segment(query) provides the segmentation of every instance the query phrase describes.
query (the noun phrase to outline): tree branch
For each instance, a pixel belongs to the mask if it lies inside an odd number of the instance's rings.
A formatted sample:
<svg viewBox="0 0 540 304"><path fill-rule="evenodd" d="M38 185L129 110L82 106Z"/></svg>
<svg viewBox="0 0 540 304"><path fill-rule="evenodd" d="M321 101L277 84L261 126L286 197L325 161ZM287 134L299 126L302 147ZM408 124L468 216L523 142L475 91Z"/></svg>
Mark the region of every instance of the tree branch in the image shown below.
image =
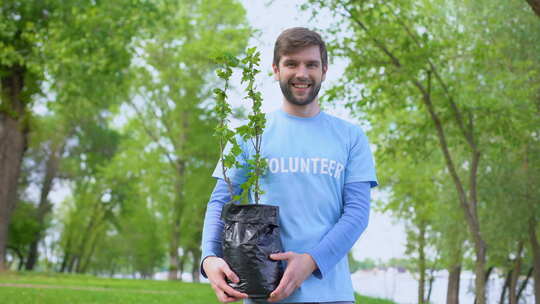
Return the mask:
<svg viewBox="0 0 540 304"><path fill-rule="evenodd" d="M368 34L370 39L372 39L375 44L390 58L392 63L397 67L401 67L401 64L397 57L379 40L375 37L372 36L369 30L363 22L355 16L351 10L344 6L343 5L344 10L349 14L348 16L343 14L340 14L345 17L349 17L351 19L363 30Z"/></svg>
<svg viewBox="0 0 540 304"><path fill-rule="evenodd" d="M471 130L467 130L464 125L463 116L458 107L453 97L450 93L447 83L443 80L439 73L437 68L433 62L428 58L426 58L431 70L434 74L436 79L443 89L450 105L454 113L457 123L465 138L473 150L475 150L476 146L474 142L474 138ZM391 8L390 11L397 21L403 28L407 34L415 43L420 49L422 46L416 35L412 31L408 25L404 23L402 19L396 14L394 9Z"/></svg>
<svg viewBox="0 0 540 304"><path fill-rule="evenodd" d="M160 143L159 138L159 137L155 135L145 123L143 119L143 115L139 108L130 100L128 100L128 102L133 108L137 113L137 117L139 120L143 128L147 134L158 146L164 153L170 164L175 168L177 168L177 164L176 163L169 154L169 153L165 147Z"/></svg>
<svg viewBox="0 0 540 304"><path fill-rule="evenodd" d="M165 119L161 119L157 114L153 107L150 107L151 113L154 117L157 121L158 120L163 123L166 133L168 136L175 150L176 150L180 149L178 148L173 136L172 129ZM152 102L143 94L139 90L139 95L143 98L146 104L152 104ZM158 103L160 102L156 102L157 106L160 110L162 113L166 113L165 109Z"/></svg>

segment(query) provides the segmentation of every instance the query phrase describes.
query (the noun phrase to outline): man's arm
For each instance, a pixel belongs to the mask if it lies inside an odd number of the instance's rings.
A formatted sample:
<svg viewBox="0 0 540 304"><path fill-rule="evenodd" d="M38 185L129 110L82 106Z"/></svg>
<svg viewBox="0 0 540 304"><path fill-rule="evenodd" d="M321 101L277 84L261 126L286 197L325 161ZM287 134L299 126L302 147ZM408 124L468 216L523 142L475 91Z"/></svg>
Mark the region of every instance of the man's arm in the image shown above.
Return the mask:
<svg viewBox="0 0 540 304"><path fill-rule="evenodd" d="M333 268L349 251L368 225L370 209L370 202L371 186L369 182L353 182L344 185L344 208L342 216L330 231L326 234L318 245L307 252L312 256L318 266L318 270L313 273L316 277L321 278Z"/></svg>
<svg viewBox="0 0 540 304"><path fill-rule="evenodd" d="M230 195L227 183L222 179L217 179L215 187L208 202L204 222L202 240L202 250L201 267L205 258L209 256L213 256L222 257L222 250L221 246L222 242L222 233L224 225L221 219L221 212L224 204L230 200ZM201 268L201 274L206 278L207 276L202 267Z"/></svg>
<svg viewBox="0 0 540 304"><path fill-rule="evenodd" d="M231 200L231 196L226 182L222 179L218 179L215 187L208 204L204 221L202 243L201 274L209 280L219 301L224 302L233 302L243 298L247 298L246 294L238 292L228 285L225 279L226 277L233 282L238 282L238 278L222 258L222 250L221 246L222 240L223 223L220 218L223 205ZM235 194L242 190L237 186L233 186Z"/></svg>
<svg viewBox="0 0 540 304"><path fill-rule="evenodd" d="M370 207L370 192L371 184L368 182L353 182L344 185L344 208L343 213L338 221L334 226L323 238L316 247L305 253L298 253L290 252L270 255L273 260L286 260L288 263L287 267L278 287L271 294L269 300L271 302L279 301L289 296L297 288L313 273L316 277L321 278L333 268L349 251L365 229L368 223Z"/></svg>

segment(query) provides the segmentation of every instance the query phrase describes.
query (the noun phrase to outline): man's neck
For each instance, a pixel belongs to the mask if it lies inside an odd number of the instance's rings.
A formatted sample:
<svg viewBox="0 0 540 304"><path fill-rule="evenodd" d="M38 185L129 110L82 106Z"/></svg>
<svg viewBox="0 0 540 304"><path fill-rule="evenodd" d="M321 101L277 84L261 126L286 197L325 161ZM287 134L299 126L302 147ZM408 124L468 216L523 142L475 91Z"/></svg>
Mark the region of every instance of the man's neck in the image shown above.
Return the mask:
<svg viewBox="0 0 540 304"><path fill-rule="evenodd" d="M294 116L303 117L307 118L316 116L320 111L320 107L317 100L312 101L310 104L306 105L297 105L293 104L286 100L284 100L282 105L282 109L287 113Z"/></svg>

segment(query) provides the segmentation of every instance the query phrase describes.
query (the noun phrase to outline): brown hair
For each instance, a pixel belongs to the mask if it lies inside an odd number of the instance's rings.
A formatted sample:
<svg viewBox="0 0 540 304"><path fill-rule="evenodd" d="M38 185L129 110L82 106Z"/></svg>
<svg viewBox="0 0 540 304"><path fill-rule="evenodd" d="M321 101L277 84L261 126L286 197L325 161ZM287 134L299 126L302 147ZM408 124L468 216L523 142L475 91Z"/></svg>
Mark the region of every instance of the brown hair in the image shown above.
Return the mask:
<svg viewBox="0 0 540 304"><path fill-rule="evenodd" d="M286 55L294 53L306 47L313 46L318 46L320 51L322 67L326 67L328 63L328 58L325 44L321 37L318 33L303 27L296 27L287 29L280 34L275 42L274 51L273 64L279 67L279 62L282 55Z"/></svg>

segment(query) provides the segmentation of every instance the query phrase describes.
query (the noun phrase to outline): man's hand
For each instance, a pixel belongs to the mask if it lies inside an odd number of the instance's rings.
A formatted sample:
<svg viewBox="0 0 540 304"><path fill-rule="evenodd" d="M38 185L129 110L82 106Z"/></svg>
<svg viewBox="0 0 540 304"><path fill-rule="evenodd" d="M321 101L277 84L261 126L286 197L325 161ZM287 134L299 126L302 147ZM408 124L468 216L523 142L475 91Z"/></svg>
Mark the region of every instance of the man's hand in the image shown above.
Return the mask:
<svg viewBox="0 0 540 304"><path fill-rule="evenodd" d="M204 259L203 264L203 268L219 301L223 303L234 302L248 297L247 294L239 292L228 285L225 279L226 278L235 283L239 283L239 279L237 276L230 268L226 262L222 258L211 256Z"/></svg>
<svg viewBox="0 0 540 304"><path fill-rule="evenodd" d="M293 252L288 252L284 253L271 254L270 258L274 260L284 260L288 262L283 276L278 286L270 295L268 299L269 302L277 302L291 295L318 267L312 257L308 254L300 254Z"/></svg>

